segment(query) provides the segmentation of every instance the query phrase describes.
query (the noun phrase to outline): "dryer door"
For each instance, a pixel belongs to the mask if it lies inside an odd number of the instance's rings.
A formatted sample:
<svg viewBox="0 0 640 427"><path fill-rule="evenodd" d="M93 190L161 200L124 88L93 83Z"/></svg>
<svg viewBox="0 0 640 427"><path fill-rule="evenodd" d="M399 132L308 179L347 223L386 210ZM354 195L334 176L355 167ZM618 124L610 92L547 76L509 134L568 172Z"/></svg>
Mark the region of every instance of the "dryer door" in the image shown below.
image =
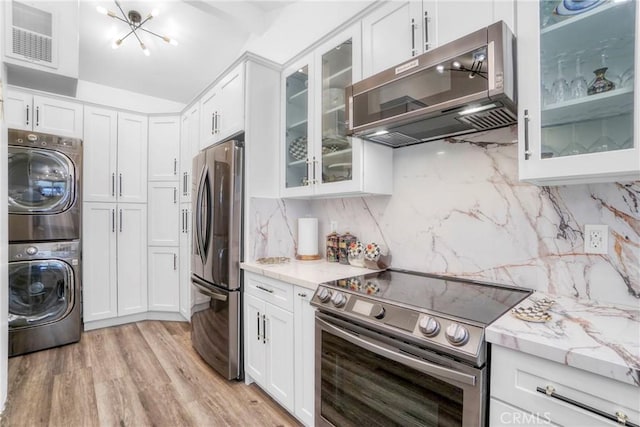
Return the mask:
<svg viewBox="0 0 640 427"><path fill-rule="evenodd" d="M74 201L74 164L65 154L50 150L10 146L8 150L8 209L10 214L55 214L63 212L71 207Z"/></svg>
<svg viewBox="0 0 640 427"><path fill-rule="evenodd" d="M8 266L9 274L9 329L28 327L54 322L63 318L73 309L73 302L74 277L72 267L63 261L57 260L35 260L27 261L10 262Z"/></svg>

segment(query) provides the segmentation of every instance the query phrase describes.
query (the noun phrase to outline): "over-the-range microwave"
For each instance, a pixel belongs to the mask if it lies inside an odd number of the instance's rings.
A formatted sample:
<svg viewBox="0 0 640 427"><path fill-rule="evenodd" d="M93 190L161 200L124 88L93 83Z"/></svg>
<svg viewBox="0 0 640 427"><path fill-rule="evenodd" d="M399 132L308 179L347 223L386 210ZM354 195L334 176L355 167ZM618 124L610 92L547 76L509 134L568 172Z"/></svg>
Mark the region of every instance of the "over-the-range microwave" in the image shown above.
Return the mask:
<svg viewBox="0 0 640 427"><path fill-rule="evenodd" d="M347 134L391 146L397 147L506 126L517 122L515 55L515 38L505 23L500 21L365 79L346 88L347 112Z"/></svg>

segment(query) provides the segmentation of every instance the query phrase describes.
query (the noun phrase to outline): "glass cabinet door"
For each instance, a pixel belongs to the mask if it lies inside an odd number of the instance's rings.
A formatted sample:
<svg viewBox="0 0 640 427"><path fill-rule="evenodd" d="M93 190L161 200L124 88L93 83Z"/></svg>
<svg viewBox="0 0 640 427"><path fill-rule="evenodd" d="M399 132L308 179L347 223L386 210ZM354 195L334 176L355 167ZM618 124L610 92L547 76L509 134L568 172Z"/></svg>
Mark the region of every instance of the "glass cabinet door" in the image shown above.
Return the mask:
<svg viewBox="0 0 640 427"><path fill-rule="evenodd" d="M321 67L321 130L321 151L316 153L321 156L321 177L315 177L321 184L352 180L353 159L352 142L346 135L345 110L345 88L352 83L352 39L348 39L322 55ZM313 159L314 163L319 159Z"/></svg>
<svg viewBox="0 0 640 427"><path fill-rule="evenodd" d="M544 0L539 2L540 26L539 32L540 52L540 106L541 144L534 154L541 162L553 162L557 159L573 156L583 156L634 148L634 83L636 2L632 0L611 2L600 0L577 1L561 0Z"/></svg>
<svg viewBox="0 0 640 427"><path fill-rule="evenodd" d="M309 174L310 157L309 138L309 66L305 65L286 77L285 100L285 129L286 153L285 188L292 188L310 185Z"/></svg>

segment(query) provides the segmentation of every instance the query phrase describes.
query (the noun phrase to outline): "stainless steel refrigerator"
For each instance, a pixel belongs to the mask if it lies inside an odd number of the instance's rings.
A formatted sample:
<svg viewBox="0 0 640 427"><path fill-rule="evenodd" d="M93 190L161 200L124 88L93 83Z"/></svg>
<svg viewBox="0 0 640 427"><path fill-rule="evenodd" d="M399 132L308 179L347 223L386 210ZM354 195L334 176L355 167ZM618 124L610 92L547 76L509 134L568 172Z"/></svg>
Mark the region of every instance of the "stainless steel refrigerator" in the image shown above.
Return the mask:
<svg viewBox="0 0 640 427"><path fill-rule="evenodd" d="M198 154L193 160L193 186L192 197L193 219L193 239L191 254L191 281L196 290L208 298L208 303L195 304L191 324L192 345L206 362L228 379L243 379L241 324L241 274L239 265L242 257L243 177L243 142L231 140L214 145Z"/></svg>

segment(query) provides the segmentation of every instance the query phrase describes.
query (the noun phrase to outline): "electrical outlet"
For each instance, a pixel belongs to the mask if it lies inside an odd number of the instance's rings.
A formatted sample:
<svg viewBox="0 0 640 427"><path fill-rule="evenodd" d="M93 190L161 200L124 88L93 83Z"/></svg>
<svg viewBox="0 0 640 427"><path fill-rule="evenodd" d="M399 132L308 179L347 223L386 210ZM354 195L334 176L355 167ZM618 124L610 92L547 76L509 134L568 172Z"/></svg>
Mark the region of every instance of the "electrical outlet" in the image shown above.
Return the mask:
<svg viewBox="0 0 640 427"><path fill-rule="evenodd" d="M338 226L338 225L337 221L333 220L331 220L330 223L330 232L337 232Z"/></svg>
<svg viewBox="0 0 640 427"><path fill-rule="evenodd" d="M584 231L584 249L585 253L602 254L607 254L608 250L608 225L590 225L586 224Z"/></svg>

